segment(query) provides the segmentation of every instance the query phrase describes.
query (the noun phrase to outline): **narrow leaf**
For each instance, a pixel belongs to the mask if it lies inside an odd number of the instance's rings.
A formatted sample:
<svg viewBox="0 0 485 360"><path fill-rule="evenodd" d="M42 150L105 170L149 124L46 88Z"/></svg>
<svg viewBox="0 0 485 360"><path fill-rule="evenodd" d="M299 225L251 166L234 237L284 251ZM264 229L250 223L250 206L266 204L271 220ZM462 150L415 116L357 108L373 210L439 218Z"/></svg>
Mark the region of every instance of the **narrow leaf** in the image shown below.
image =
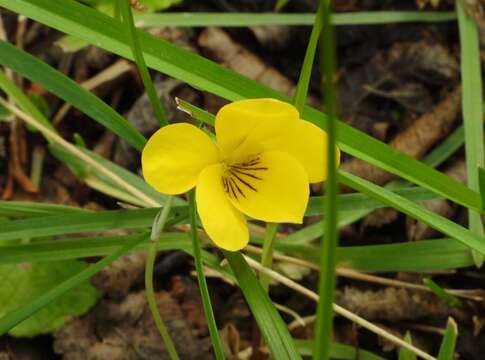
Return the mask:
<svg viewBox="0 0 485 360"><path fill-rule="evenodd" d="M240 253L223 251L227 259L257 323L266 343L270 349L272 356L276 359L302 359L289 333L286 325L265 292L254 274Z"/></svg>
<svg viewBox="0 0 485 360"><path fill-rule="evenodd" d="M448 319L446 331L442 341L437 359L440 360L454 360L454 351L456 343L456 339L458 335L458 328L456 323L453 318L449 317Z"/></svg>

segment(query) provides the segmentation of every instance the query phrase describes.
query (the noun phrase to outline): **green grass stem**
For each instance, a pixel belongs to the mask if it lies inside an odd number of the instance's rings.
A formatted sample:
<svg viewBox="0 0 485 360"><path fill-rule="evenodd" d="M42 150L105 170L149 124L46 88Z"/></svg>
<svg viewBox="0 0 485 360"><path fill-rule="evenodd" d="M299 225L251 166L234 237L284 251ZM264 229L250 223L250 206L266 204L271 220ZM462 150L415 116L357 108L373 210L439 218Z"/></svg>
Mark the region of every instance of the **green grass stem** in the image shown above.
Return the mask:
<svg viewBox="0 0 485 360"><path fill-rule="evenodd" d="M460 37L461 59L462 103L462 107L465 141L466 164L467 176L467 184L472 190L479 191L480 189L479 185L478 168L485 166L485 156L483 122L483 103L482 78L480 60L480 48L478 31L476 23L465 12L462 2L459 0L456 3L456 9L458 16L459 33ZM468 213L469 223L469 229L473 232L483 237L485 235L481 215L479 212L469 209ZM482 266L484 257L475 251L471 251L478 267Z"/></svg>
<svg viewBox="0 0 485 360"><path fill-rule="evenodd" d="M320 300L317 307L317 311L314 359L325 360L329 359L329 350L332 337L333 311L333 302L336 279L335 273L336 265L336 249L338 241L338 218L337 197L338 187L336 171L336 91L334 81L336 70L335 40L334 31L331 20L331 4L329 0L320 0L323 8L322 15L323 27L321 33L321 64L322 84L324 88L326 114L328 118L327 127L328 140L327 145L327 171L328 175L325 186L324 215L324 234L321 246L319 289Z"/></svg>
<svg viewBox="0 0 485 360"><path fill-rule="evenodd" d="M217 360L225 359L222 345L213 311L210 298L206 279L204 274L200 243L197 231L198 230L195 197L195 191L193 190L189 193L191 233L190 231L192 243L194 260L204 311L208 325L213 347L214 353Z"/></svg>
<svg viewBox="0 0 485 360"><path fill-rule="evenodd" d="M319 39L323 24L323 1L320 1L314 21L309 41L307 46L303 63L300 73L296 91L293 100L294 105L301 114L304 108L308 92L308 89L312 71L315 55L317 48Z"/></svg>
<svg viewBox="0 0 485 360"><path fill-rule="evenodd" d="M155 297L153 282L153 270L160 236L164 229L171 207L174 198L171 196L167 198L164 208L159 212L154 221L150 238L150 243L148 249L145 268L145 282L146 294L149 307L151 313L157 328L159 331L171 360L178 360L179 358L176 349L167 329L161 317Z"/></svg>
<svg viewBox="0 0 485 360"><path fill-rule="evenodd" d="M261 264L265 267L271 268L273 261L273 255L274 243L278 227L278 223L267 223L266 228L266 232L263 244L263 247L261 259ZM261 285L267 293L269 286L269 278L265 274L261 273L259 277Z"/></svg>
<svg viewBox="0 0 485 360"><path fill-rule="evenodd" d="M155 114L161 125L162 126L168 124L167 115L160 102L160 100L157 94L146 65L140 44L134 23L131 7L128 0L117 0L117 4L123 20L126 25L126 29L134 59L137 65L141 78Z"/></svg>

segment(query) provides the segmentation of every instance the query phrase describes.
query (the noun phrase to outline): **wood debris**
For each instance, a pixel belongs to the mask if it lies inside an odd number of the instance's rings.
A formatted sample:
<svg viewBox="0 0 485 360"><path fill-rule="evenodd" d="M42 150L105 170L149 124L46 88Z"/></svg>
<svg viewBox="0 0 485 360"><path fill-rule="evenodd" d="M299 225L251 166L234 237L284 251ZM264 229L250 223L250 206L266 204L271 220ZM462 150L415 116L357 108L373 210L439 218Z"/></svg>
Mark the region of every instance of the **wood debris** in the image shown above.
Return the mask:
<svg viewBox="0 0 485 360"><path fill-rule="evenodd" d="M275 68L267 64L258 56L241 45L232 40L228 34L221 29L214 27L208 27L200 35L198 39L198 45L212 58L233 70L253 80L255 80L284 94L289 96L293 95L295 88L295 84L288 78ZM308 100L310 104L318 105L320 101L310 96Z"/></svg>
<svg viewBox="0 0 485 360"><path fill-rule="evenodd" d="M420 291L415 291L402 288L394 288L390 287L382 290L361 290L354 287L346 287L336 292L336 303L349 310L371 321L386 321L395 322L405 320L412 320L429 317L430 318L444 318L449 315L450 309L445 303L433 294Z"/></svg>
<svg viewBox="0 0 485 360"><path fill-rule="evenodd" d="M413 124L400 133L388 144L393 148L416 159L422 158L432 146L449 133L461 110L461 87L457 87L429 112L416 119ZM382 185L398 177L359 159L353 159L342 164L341 169L380 185Z"/></svg>

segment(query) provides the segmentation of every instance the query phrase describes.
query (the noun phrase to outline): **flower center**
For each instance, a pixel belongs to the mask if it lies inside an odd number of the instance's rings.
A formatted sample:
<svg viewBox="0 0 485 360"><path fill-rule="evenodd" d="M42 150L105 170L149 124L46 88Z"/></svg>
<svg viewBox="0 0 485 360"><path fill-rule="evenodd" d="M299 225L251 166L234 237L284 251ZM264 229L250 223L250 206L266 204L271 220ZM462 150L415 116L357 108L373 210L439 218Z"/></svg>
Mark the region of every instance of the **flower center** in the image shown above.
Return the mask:
<svg viewBox="0 0 485 360"><path fill-rule="evenodd" d="M246 161L235 163L224 163L225 167L222 177L222 182L225 192L233 199L237 200L241 197L246 198L248 192L257 192L258 183L262 181L261 173L269 169L262 165L260 154L249 157Z"/></svg>

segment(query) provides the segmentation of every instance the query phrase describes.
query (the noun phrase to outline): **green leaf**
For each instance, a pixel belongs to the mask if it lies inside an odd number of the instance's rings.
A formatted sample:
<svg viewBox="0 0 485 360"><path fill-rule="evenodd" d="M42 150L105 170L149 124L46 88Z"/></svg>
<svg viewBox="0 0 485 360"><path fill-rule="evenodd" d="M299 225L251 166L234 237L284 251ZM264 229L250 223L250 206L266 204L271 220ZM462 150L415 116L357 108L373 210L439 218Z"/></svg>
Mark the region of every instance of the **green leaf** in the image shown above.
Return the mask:
<svg viewBox="0 0 485 360"><path fill-rule="evenodd" d="M420 221L445 234L463 243L481 254L485 254L485 243L482 237L459 225L448 219L420 206L415 203L397 195L386 189L363 179L346 172L340 171L339 176L341 182L346 185L361 192L365 193Z"/></svg>
<svg viewBox="0 0 485 360"><path fill-rule="evenodd" d="M0 200L0 215L15 218L21 218L34 217L57 214L75 213L79 213L92 212L86 209L70 206L54 204L44 203L30 202L10 201Z"/></svg>
<svg viewBox="0 0 485 360"><path fill-rule="evenodd" d="M55 131L52 125L45 116L26 94L1 71L0 72L0 88L24 111L32 116L49 129ZM2 44L3 43L8 44L0 40L0 49ZM2 50L0 50L0 55L1 58L1 54ZM7 111L6 109L3 110Z"/></svg>
<svg viewBox="0 0 485 360"><path fill-rule="evenodd" d="M437 359L440 360L454 360L454 351L456 343L456 339L458 335L458 328L456 323L451 316L448 320L446 331L442 341Z"/></svg>
<svg viewBox="0 0 485 360"><path fill-rule="evenodd" d="M59 283L69 278L73 275L87 268L88 264L74 260L66 260L57 262L10 265L0 265L0 276L2 280L0 284L0 317L4 316L10 312L26 304ZM75 288L60 297L28 319L20 323L9 331L11 335L19 337L30 337L55 331L62 326L66 317L84 314L93 306L99 297L99 292L86 281L81 283Z"/></svg>
<svg viewBox="0 0 485 360"><path fill-rule="evenodd" d="M306 25L312 25L316 14L300 13L224 13L224 17L219 13L209 13L195 12L193 13L141 13L135 14L136 23L138 27L158 27L162 26L195 27L217 26L222 27L240 27L264 25L293 25L297 26ZM410 11L378 11L362 12L337 13L333 18L333 24L337 26L342 25L355 25L386 24L398 22L438 22L456 20L456 12Z"/></svg>
<svg viewBox="0 0 485 360"><path fill-rule="evenodd" d="M458 150L462 146L464 142L464 129L463 125L460 125L443 141L430 152L426 156L423 162L430 166L435 167L439 166Z"/></svg>
<svg viewBox="0 0 485 360"><path fill-rule="evenodd" d="M482 77L480 59L480 44L477 25L474 20L467 15L460 0L456 2L456 9L458 16L459 33L460 37L461 59L462 101L462 115L464 126L466 163L467 175L467 184L472 190L479 191L479 182L478 167L485 167L485 152L483 122L484 111L483 106ZM470 230L483 238L485 233L480 212L470 209L468 212L468 222ZM473 252L476 265L479 267L483 264L485 257L481 254Z"/></svg>
<svg viewBox="0 0 485 360"><path fill-rule="evenodd" d="M398 360L417 360L417 358L415 354L406 349L402 347L400 347L398 353ZM404 339L407 343L412 344L412 340L410 332L408 331L405 336Z"/></svg>
<svg viewBox="0 0 485 360"><path fill-rule="evenodd" d="M25 77L41 85L54 94L72 105L121 137L138 150L142 149L146 140L136 129L114 110L100 99L60 72L38 59L4 41L0 41L0 63L23 75ZM22 96L18 93L14 91L12 87L8 88L3 74L0 74L0 86L8 93L16 96L16 101L20 107L37 119L45 118L42 116L35 116L35 113L42 115L37 108L26 107L25 101L21 101ZM42 124L47 126L52 130L52 125L43 119ZM67 7L72 2L63 2L62 7Z"/></svg>
<svg viewBox="0 0 485 360"><path fill-rule="evenodd" d="M147 227L151 226L153 219L159 210L158 208L152 208L148 209L134 209L79 213L75 213L60 215L45 216L12 221L3 224L0 228L0 240L10 240L48 236L83 232L90 231L100 231L114 229L131 229Z"/></svg>
<svg viewBox="0 0 485 360"><path fill-rule="evenodd" d="M189 27L204 27L208 26L233 27L280 25L311 25L314 21L315 14L303 14L245 13L224 13L224 17L219 13L204 13L200 12L188 13L168 13L134 12L136 27L162 27L166 26ZM439 22L456 20L456 12L432 11L371 11L369 12L361 12L339 13L334 16L333 21L335 25L352 25L383 24L405 22ZM65 52L75 52L87 46L88 42L75 36L67 35L54 42ZM104 11L109 14L113 14L113 6Z"/></svg>
<svg viewBox="0 0 485 360"><path fill-rule="evenodd" d="M461 301L456 297L451 294L446 292L443 288L436 283L430 278L425 278L424 277L423 282L433 293L446 302L449 306L454 307L461 306Z"/></svg>
<svg viewBox="0 0 485 360"><path fill-rule="evenodd" d="M384 358L372 353L353 346L348 345L334 342L330 346L330 355L332 359L347 360L384 360ZM305 340L295 339L296 347L297 345L298 350L302 356L312 356L313 352L314 342L313 340Z"/></svg>
<svg viewBox="0 0 485 360"><path fill-rule="evenodd" d="M125 236L102 236L75 238L70 238L59 240L37 241L29 243L1 246L0 249L0 264L14 264L31 261L40 262L54 261L97 256L106 256L117 250L121 246L129 243L139 236L137 235L127 235ZM186 233L169 233L161 234L158 250L162 251L175 250L180 250L189 251L191 247L190 239ZM139 244L134 250L145 250L148 242Z"/></svg>
<svg viewBox="0 0 485 360"><path fill-rule="evenodd" d="M359 271L378 272L396 272L400 271L419 272L459 268L473 265L473 260L468 247L453 239L442 239L438 240L424 240L417 242L411 242L381 245L374 245L343 247L337 247L337 263L341 266ZM318 248L315 246L277 242L275 244L277 250L285 252L294 256L298 256L315 263L319 262Z"/></svg>
<svg viewBox="0 0 485 360"><path fill-rule="evenodd" d="M477 169L480 171L478 172L479 178L479 182L480 192L482 204L482 208L485 208L485 168L481 168Z"/></svg>
<svg viewBox="0 0 485 360"><path fill-rule="evenodd" d="M184 81L194 86L231 100L246 98L271 97L288 101L287 97L256 82L248 79L210 61L148 34L140 32L140 40L148 66ZM480 211L481 202L479 194L447 176L402 153L398 152L387 145L341 122L338 122L338 144L342 150L413 182L467 207ZM125 33L122 28L122 24L117 21L78 3L58 0L0 0L0 5L62 31L82 38L107 50L128 58L131 56ZM317 110L306 107L302 117L326 129L326 116ZM0 51L0 63L7 63L11 67L15 66L17 56L2 56L4 51ZM77 21L81 16L85 20L82 22Z"/></svg>
<svg viewBox="0 0 485 360"><path fill-rule="evenodd" d="M63 295L80 285L84 283L91 277L105 267L148 237L145 235L141 235L122 247L120 247L114 252L105 258L95 263L88 266L84 269L76 273L70 277L64 280L57 286L46 289L44 288L42 292L33 298L29 297L24 298L25 303L14 310L9 312L4 316L0 318L0 335L2 335L44 308Z"/></svg>
<svg viewBox="0 0 485 360"><path fill-rule="evenodd" d="M224 251L224 255L228 261L255 319L264 338L266 343L270 349L272 356L276 359L302 359L288 331L287 327L271 301L261 286L253 272L249 267L241 254L237 252L232 252Z"/></svg>

